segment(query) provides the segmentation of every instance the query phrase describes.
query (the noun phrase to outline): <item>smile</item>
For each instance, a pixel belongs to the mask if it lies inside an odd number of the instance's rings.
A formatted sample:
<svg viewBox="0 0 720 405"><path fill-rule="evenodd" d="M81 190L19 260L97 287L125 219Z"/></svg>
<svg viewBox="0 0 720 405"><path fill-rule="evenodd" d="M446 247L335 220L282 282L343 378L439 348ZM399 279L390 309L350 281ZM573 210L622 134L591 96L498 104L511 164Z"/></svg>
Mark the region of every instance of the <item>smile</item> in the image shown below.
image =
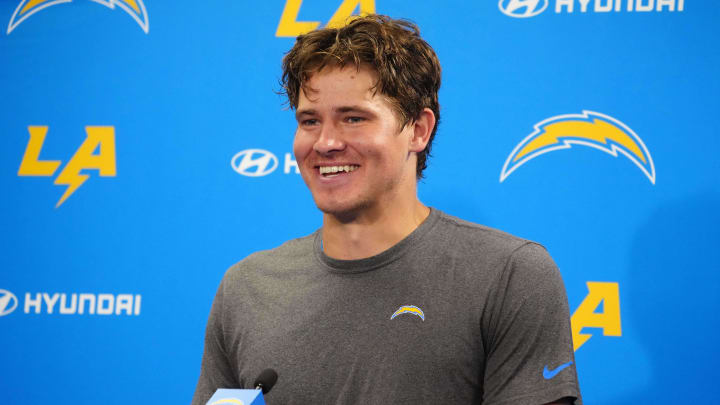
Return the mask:
<svg viewBox="0 0 720 405"><path fill-rule="evenodd" d="M354 165L346 165L342 166L322 166L318 167L320 175L332 175L344 172L349 173L357 169L360 166Z"/></svg>

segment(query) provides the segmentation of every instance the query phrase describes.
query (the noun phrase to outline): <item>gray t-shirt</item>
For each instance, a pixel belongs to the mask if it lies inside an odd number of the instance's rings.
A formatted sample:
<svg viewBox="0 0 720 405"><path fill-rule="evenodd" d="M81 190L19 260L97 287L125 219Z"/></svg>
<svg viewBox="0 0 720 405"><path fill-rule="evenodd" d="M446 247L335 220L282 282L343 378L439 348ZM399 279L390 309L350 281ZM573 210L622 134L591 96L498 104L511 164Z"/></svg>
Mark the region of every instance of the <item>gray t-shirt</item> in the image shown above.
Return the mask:
<svg viewBox="0 0 720 405"><path fill-rule="evenodd" d="M542 246L490 228L460 220L434 209L429 216L414 232L393 247L373 257L359 260L337 260L323 254L320 232L287 242L276 249L254 253L228 270L218 290L207 325L201 373L192 404L203 405L217 388L251 388L256 376L267 367L279 373L277 384L265 397L266 404L542 404L564 397L580 397L573 353L567 300L560 274Z"/></svg>

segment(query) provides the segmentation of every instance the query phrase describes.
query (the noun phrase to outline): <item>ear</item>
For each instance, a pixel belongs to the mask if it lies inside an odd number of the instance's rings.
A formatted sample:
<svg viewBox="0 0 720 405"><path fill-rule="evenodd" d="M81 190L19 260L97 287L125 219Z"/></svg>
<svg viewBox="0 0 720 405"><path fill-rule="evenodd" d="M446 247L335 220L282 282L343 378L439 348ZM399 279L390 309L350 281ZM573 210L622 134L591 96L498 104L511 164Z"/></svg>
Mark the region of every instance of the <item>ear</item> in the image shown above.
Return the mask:
<svg viewBox="0 0 720 405"><path fill-rule="evenodd" d="M431 134L436 122L435 114L428 108L424 108L419 117L413 124L413 133L409 141L409 151L418 153L424 150L428 143Z"/></svg>

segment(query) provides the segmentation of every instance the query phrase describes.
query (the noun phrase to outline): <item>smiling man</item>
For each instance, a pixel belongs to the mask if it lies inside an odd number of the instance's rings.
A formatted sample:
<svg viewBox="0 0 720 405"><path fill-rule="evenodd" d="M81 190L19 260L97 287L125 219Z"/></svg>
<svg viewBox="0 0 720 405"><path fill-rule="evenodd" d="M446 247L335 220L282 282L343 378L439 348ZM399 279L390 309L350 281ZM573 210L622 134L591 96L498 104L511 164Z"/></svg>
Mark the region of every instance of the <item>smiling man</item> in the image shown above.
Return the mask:
<svg viewBox="0 0 720 405"><path fill-rule="evenodd" d="M403 123L386 96L377 91L378 75L372 66L362 63L358 65L331 65L314 68L317 72L304 82L298 97L296 114L298 125L294 145L294 152L303 178L308 186L319 209L325 213L322 236L325 255L340 259L360 259L376 255L394 245L412 232L429 214L429 209L417 199L416 184L417 154L425 150L436 123L435 114L428 108L422 108L413 122Z"/></svg>
<svg viewBox="0 0 720 405"><path fill-rule="evenodd" d="M265 368L275 368L281 377L265 399L268 404L514 404L580 403L571 339L567 299L558 270L542 246L487 227L470 223L425 206L417 197L417 181L422 175L439 120L440 65L434 51L420 36L415 24L380 16L357 18L341 29L326 28L300 36L283 61L283 84L297 119L294 151L302 176L323 216L322 228L311 235L288 242L272 250L255 253L228 270L217 293L208 322L202 368L193 403L203 405L217 388L251 388L255 377Z"/></svg>

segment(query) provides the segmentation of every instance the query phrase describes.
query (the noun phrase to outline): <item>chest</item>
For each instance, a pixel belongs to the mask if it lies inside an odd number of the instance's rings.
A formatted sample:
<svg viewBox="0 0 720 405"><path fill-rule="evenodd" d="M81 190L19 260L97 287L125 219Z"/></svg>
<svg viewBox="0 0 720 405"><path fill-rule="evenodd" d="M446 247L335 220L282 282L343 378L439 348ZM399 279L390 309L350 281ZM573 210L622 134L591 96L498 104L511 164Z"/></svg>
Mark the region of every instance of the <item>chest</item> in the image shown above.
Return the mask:
<svg viewBox="0 0 720 405"><path fill-rule="evenodd" d="M315 403L346 403L353 398L362 398L370 403L407 403L419 400L426 403L429 395L444 395L461 396L460 402L468 403L477 395L484 355L482 344L477 296L451 277L427 277L412 271L405 271L403 275L378 273L355 276L337 276L312 278L276 286L266 285L264 290L256 291L255 304L233 318L239 323L234 329L230 354L237 363L238 380L247 387L262 369L272 367L280 374L279 382L267 398L269 403L296 403L311 401Z"/></svg>

